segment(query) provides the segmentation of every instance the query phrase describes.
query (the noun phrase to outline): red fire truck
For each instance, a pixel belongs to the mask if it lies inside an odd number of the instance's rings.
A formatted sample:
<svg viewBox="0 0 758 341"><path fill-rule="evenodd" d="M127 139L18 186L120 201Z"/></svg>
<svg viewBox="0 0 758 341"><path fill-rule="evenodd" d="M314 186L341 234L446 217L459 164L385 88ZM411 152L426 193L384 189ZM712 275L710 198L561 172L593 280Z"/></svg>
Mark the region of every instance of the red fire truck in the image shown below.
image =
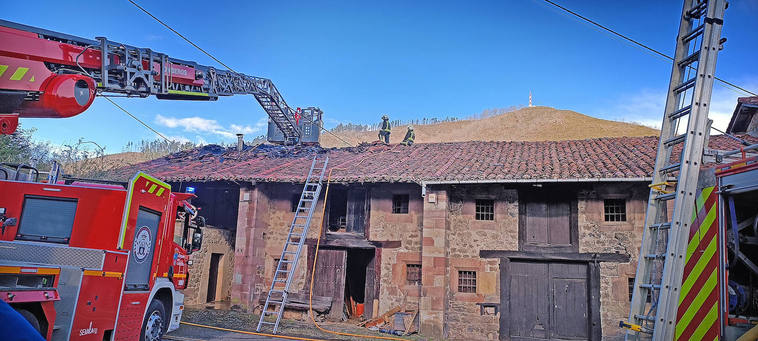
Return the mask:
<svg viewBox="0 0 758 341"><path fill-rule="evenodd" d="M192 194L172 193L169 185L144 173L138 173L126 184L80 181L62 183L53 175L45 182L21 180L40 176L32 167L14 165L0 169L0 298L14 307L50 340L84 339L93 340L157 340L165 332L178 327L183 307L183 290L187 282L187 254L200 247L203 221L189 202ZM89 108L97 95L113 94L127 97L211 101L223 96L252 94L269 116L269 133L273 132L278 143L317 142L322 110L312 107L301 110L298 120L271 80L173 58L148 48L140 48L99 37L93 40L0 20L0 134L11 134L16 130L19 117L64 118L80 114ZM174 242L174 220L179 210L184 212L185 222L180 245Z"/></svg>
<svg viewBox="0 0 758 341"><path fill-rule="evenodd" d="M2 172L11 180L0 180L0 298L18 311L49 340L158 340L165 332L177 329L182 314L184 296L181 291L187 284L187 255L201 246L204 221L188 201L194 194L172 192L169 185L140 171L125 185L110 182L58 181L52 176L49 181L35 182L20 179L38 177L38 172L30 167L5 167ZM175 223L178 210L185 215L181 245L174 242Z"/></svg>

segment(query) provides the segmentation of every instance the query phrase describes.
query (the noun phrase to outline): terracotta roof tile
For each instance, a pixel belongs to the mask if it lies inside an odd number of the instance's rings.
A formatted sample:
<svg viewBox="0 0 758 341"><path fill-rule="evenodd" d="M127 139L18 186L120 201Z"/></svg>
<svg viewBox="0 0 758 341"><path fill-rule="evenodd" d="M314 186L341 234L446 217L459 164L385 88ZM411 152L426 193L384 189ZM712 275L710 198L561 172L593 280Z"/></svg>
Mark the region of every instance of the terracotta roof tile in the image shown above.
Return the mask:
<svg viewBox="0 0 758 341"><path fill-rule="evenodd" d="M513 181L559 179L636 179L649 177L654 165L657 137L621 137L563 141L521 142L458 142L417 144L412 146L373 144L364 144L357 147L324 149L313 147L260 146L256 148L247 147L241 152L216 146L206 146L117 170L114 175L119 178L128 178L137 170L142 170L167 181L196 181L235 180L267 182L303 182L314 154L328 155L330 159L328 169L332 171L332 180L344 182L400 182L496 180ZM709 146L714 149L735 149L739 147L735 141L724 136L713 136ZM756 138L742 136L752 143L758 142Z"/></svg>

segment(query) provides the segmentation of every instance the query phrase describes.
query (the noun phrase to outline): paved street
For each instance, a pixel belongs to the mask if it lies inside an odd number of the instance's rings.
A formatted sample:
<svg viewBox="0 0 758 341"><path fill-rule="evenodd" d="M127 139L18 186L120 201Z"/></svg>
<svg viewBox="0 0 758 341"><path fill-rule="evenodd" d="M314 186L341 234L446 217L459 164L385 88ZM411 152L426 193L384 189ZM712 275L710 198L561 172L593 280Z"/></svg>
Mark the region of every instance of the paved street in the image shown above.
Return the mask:
<svg viewBox="0 0 758 341"><path fill-rule="evenodd" d="M164 340L181 341L195 341L199 340L208 341L237 340L284 340L280 338L275 338L223 331L200 327L190 326L182 324L178 329L168 334L164 338Z"/></svg>

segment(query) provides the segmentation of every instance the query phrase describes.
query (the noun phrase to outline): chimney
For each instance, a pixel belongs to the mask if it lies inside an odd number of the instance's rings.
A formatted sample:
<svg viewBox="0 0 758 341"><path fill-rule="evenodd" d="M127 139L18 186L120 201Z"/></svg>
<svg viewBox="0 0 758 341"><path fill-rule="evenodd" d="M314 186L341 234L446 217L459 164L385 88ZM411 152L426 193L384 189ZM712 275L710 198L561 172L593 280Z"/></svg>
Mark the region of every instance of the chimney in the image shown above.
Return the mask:
<svg viewBox="0 0 758 341"><path fill-rule="evenodd" d="M239 133L237 134L236 135L238 140L237 143L237 150L238 152L243 150L244 146L243 134Z"/></svg>

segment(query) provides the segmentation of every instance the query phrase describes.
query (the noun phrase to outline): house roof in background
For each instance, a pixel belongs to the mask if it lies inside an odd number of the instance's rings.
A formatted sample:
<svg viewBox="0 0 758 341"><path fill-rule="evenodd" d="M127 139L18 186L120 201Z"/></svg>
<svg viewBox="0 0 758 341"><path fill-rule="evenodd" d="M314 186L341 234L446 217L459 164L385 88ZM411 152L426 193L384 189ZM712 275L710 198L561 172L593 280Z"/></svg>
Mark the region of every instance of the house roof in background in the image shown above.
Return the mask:
<svg viewBox="0 0 758 341"><path fill-rule="evenodd" d="M758 111L758 96L751 97L743 97L739 98L726 132L732 134L738 133L736 134L746 133L750 123Z"/></svg>
<svg viewBox="0 0 758 341"><path fill-rule="evenodd" d="M304 182L314 154L329 156L329 168L333 181L352 182L493 181L500 180L507 182L554 180L643 180L649 177L653 170L658 137L625 137L562 141L520 142L461 142L416 144L412 146L374 144L363 144L357 147L324 149L311 146L292 147L264 145L253 147L247 146L243 151L211 145L198 148L116 170L113 175L120 179L130 178L136 170L141 170L166 181L211 181L222 180L272 182ZM709 148L722 150L739 148L738 142L720 135L711 137ZM753 143L758 142L758 138L744 136Z"/></svg>

